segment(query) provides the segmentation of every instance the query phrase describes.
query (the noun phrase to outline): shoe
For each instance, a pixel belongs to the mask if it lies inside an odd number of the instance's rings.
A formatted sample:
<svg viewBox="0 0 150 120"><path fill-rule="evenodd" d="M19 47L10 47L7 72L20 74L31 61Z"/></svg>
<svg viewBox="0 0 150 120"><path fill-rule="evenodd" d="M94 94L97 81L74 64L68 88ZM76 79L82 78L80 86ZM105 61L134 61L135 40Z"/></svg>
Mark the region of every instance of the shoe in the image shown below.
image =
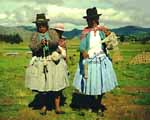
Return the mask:
<svg viewBox="0 0 150 120"><path fill-rule="evenodd" d="M81 116L85 116L85 113L83 112L79 112L80 117Z"/></svg>
<svg viewBox="0 0 150 120"><path fill-rule="evenodd" d="M98 116L103 117L104 117L104 112L100 111L98 111L97 114Z"/></svg>
<svg viewBox="0 0 150 120"><path fill-rule="evenodd" d="M43 107L40 112L40 113L42 116L46 115L47 111L48 110L44 107Z"/></svg>
<svg viewBox="0 0 150 120"><path fill-rule="evenodd" d="M65 114L65 112L63 111L55 111L56 114Z"/></svg>
<svg viewBox="0 0 150 120"><path fill-rule="evenodd" d="M43 112L43 111L39 113L43 116L47 115L46 114L46 111Z"/></svg>
<svg viewBox="0 0 150 120"><path fill-rule="evenodd" d="M103 112L108 109L106 107L106 106L102 104L100 106L101 111Z"/></svg>

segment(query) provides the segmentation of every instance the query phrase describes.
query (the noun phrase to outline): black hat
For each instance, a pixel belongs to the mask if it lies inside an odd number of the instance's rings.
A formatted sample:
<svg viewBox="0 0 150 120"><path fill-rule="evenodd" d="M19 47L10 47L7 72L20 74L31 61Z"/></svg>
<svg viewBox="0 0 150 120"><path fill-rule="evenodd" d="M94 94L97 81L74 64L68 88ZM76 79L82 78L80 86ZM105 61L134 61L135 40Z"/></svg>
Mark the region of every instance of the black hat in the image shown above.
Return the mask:
<svg viewBox="0 0 150 120"><path fill-rule="evenodd" d="M36 21L31 22L33 23L44 23L49 21L49 19L46 19L45 14L43 13L39 14L37 14L36 17Z"/></svg>
<svg viewBox="0 0 150 120"><path fill-rule="evenodd" d="M84 19L92 18L97 17L103 15L101 14L97 14L97 10L96 7L92 7L94 8L88 8L86 11L87 16L83 16Z"/></svg>

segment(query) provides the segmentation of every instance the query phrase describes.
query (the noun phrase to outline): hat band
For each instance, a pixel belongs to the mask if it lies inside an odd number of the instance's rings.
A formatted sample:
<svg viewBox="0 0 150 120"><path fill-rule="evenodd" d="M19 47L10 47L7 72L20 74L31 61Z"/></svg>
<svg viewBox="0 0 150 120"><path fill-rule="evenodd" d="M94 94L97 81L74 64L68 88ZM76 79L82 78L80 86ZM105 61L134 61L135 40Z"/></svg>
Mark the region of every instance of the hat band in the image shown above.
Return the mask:
<svg viewBox="0 0 150 120"><path fill-rule="evenodd" d="M45 21L47 19L37 19L37 21Z"/></svg>
<svg viewBox="0 0 150 120"><path fill-rule="evenodd" d="M90 19L101 16L103 14L98 14L96 15L91 15L83 16L83 18L87 19L90 18L88 19L92 18Z"/></svg>

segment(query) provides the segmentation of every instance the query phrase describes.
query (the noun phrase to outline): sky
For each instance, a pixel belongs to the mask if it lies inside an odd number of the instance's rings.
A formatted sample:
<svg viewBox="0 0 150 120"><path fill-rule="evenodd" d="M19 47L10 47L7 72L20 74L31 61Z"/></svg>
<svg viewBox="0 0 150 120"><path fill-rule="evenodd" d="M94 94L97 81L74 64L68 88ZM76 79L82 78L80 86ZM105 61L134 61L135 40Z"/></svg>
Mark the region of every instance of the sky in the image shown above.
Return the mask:
<svg viewBox="0 0 150 120"><path fill-rule="evenodd" d="M86 9L94 7L98 8L97 9L98 13L102 14L100 17L100 25L103 25L108 27L109 28L116 28L131 25L143 27L150 27L150 14L149 10L150 0L0 0L0 25L7 26L18 26L22 25L27 26L36 25L31 22L36 20L36 14L41 13L45 13L46 17L50 19L49 23L50 27L54 26L54 24L59 23L64 23L65 27L66 30L70 30L75 28L79 29L83 29L86 25L86 20L82 18L84 17L82 16L86 16Z"/></svg>

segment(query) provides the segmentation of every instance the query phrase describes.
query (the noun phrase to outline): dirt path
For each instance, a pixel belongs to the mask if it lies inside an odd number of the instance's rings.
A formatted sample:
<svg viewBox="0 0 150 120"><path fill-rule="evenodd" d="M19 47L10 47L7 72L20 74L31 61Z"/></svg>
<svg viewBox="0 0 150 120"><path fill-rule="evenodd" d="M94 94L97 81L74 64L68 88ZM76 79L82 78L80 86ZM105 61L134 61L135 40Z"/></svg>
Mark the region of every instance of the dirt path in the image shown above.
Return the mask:
<svg viewBox="0 0 150 120"><path fill-rule="evenodd" d="M150 92L150 88L138 87L125 87L121 88L117 91L123 91L123 95L122 93L117 94L107 93L104 98L103 101L103 102L107 108L107 109L104 114L104 118L100 118L98 116L98 120L149 120L150 116L150 105L140 105L136 104L133 102L134 100L139 98L139 96L132 94L137 94L142 92L144 93L148 93ZM52 118L55 120L59 119L60 120L60 117L53 112L49 111L47 115L43 117L43 116L40 115L38 110L33 110L29 108L25 108L19 111L18 112L18 116L14 118L14 117L6 119L7 118L0 118L0 120L49 120ZM3 99L5 100L1 101L0 102L5 102L5 104L12 104L13 102L12 100L8 99ZM92 120L92 118L90 119ZM73 120L75 120L74 118ZM130 94L127 94L128 93Z"/></svg>
<svg viewBox="0 0 150 120"><path fill-rule="evenodd" d="M107 107L107 110L105 112L105 118L107 118L109 120L149 120L150 118L150 105L138 105L133 102L136 99L138 99L138 96L134 95L127 95L129 94L119 95L107 94L105 99L103 101ZM122 90L122 91L130 93L137 93L141 92L148 93L150 92L150 88L134 87L125 87L120 89Z"/></svg>

